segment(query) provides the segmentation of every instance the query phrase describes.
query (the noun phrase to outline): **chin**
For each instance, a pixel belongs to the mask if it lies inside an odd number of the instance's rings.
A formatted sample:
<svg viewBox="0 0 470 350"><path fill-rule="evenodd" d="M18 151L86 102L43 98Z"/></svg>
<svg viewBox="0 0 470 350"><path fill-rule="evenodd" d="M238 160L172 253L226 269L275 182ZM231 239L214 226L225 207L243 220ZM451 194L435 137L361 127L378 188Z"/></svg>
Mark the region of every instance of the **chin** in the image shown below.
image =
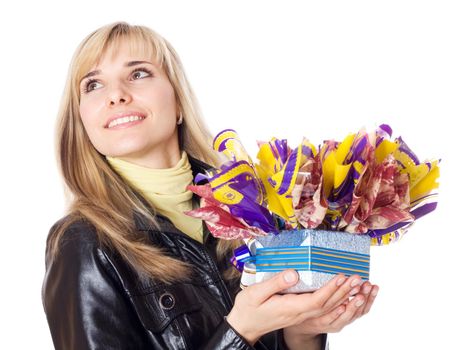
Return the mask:
<svg viewBox="0 0 470 350"><path fill-rule="evenodd" d="M106 154L112 157L129 157L141 155L145 153L149 149L149 145L141 139L137 140L133 139L134 140L119 140L117 145L114 145L114 147L106 147Z"/></svg>

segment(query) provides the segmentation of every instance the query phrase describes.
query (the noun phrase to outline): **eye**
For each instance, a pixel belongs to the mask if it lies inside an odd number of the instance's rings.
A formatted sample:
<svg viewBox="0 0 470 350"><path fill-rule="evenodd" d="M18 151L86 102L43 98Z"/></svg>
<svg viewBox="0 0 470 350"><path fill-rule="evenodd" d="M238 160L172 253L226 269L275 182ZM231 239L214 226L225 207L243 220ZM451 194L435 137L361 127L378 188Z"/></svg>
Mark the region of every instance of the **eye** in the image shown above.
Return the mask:
<svg viewBox="0 0 470 350"><path fill-rule="evenodd" d="M131 74L132 76L133 77L139 79L139 77L142 77L142 71L145 74L147 74L143 77L152 76L152 73L147 69L142 67L140 68L134 69Z"/></svg>
<svg viewBox="0 0 470 350"><path fill-rule="evenodd" d="M131 73L131 77L134 79L139 79L153 76L152 72L145 68L142 67L134 69ZM101 84L95 79L90 79L85 82L84 87L82 92L86 94L96 89L96 84Z"/></svg>
<svg viewBox="0 0 470 350"><path fill-rule="evenodd" d="M91 79L85 82L84 87L83 92L86 93L90 92L91 91L95 90L94 86L100 83L95 79Z"/></svg>

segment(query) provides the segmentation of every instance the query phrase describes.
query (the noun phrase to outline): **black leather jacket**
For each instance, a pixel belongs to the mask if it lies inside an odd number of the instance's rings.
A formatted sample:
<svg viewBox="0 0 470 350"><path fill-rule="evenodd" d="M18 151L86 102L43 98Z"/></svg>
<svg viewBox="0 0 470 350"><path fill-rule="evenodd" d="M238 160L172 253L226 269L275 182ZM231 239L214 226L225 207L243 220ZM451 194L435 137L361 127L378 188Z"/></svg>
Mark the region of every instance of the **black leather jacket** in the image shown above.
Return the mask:
<svg viewBox="0 0 470 350"><path fill-rule="evenodd" d="M196 273L190 282L166 285L156 280L139 277L124 261L111 251L99 246L94 227L86 221L77 221L67 229L62 241L60 252L56 260L50 262L46 251L46 270L42 291L43 303L55 348L71 350L78 349L270 349L287 349L283 343L281 330L264 335L252 348L224 319L232 308L235 295L240 290L238 281L230 285L223 281L221 274L226 268L232 268L228 260L220 264L216 264L215 253L216 239L210 234L204 223L204 244L199 243L178 230L166 217L156 216L161 228L157 229L135 215L136 228L144 235L148 235L152 244L165 248L167 253L181 260L190 262ZM189 156L194 174L201 172L209 166Z"/></svg>

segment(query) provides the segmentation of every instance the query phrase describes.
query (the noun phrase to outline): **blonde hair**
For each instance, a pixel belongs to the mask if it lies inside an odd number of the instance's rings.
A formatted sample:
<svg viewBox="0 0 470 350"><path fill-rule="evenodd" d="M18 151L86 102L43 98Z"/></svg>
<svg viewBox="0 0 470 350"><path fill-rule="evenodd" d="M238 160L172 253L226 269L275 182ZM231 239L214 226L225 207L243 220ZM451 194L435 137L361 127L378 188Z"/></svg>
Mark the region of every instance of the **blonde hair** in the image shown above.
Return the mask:
<svg viewBox="0 0 470 350"><path fill-rule="evenodd" d="M72 58L57 118L56 129L56 150L59 170L64 180L66 198L69 203L66 216L59 223L48 239L47 248L51 259L56 258L60 245L60 240L69 226L77 220L84 219L90 222L96 229L99 242L115 250L139 273L156 278L166 283L187 279L190 273L190 265L167 255L159 248L150 244L141 236L135 234L134 211L141 215L157 227L160 227L154 217L155 209L111 168L103 155L94 148L86 133L79 114L80 94L79 86L81 78L97 63L102 55L110 49L113 55L124 40L129 46L132 53L136 52L156 60L165 71L174 89L177 103L184 117L184 122L178 128L180 149L185 150L188 154L213 166L219 166L223 158L212 149L212 137L204 123L197 99L187 79L181 62L176 52L167 40L154 31L144 26L132 25L125 22L116 22L104 26L89 34L79 45ZM217 257L221 260L227 257L240 242L219 240L217 244ZM224 277L229 280L239 276L235 269L228 269Z"/></svg>

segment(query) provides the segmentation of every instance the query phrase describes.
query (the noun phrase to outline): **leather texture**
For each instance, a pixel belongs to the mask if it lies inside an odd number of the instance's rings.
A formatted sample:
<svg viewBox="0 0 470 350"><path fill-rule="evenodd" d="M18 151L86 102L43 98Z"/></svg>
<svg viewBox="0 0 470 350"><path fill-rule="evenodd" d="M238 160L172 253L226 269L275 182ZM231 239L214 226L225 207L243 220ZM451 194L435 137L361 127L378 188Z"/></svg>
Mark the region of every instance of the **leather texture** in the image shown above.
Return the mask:
<svg viewBox="0 0 470 350"><path fill-rule="evenodd" d="M194 272L189 282L167 285L155 279L146 278L141 276L112 251L100 246L94 227L85 220L77 221L68 228L63 237L58 257L52 262L46 250L46 269L42 290L43 304L55 348L71 350L80 349L203 349L209 350L236 349L286 349L282 339L282 331L275 331L265 335L252 347L226 322L225 317L232 308L235 295L239 292L239 280L230 285L222 279L221 274L225 269L232 268L228 259L220 264L216 264L215 253L216 239L211 235L204 223L204 244L197 242L178 230L165 216L156 216L160 229L147 224L139 215L134 215L136 228L143 235L148 235L151 244L164 248L167 254L191 264ZM205 170L209 165L189 156L194 175ZM63 218L51 227L50 232Z"/></svg>

